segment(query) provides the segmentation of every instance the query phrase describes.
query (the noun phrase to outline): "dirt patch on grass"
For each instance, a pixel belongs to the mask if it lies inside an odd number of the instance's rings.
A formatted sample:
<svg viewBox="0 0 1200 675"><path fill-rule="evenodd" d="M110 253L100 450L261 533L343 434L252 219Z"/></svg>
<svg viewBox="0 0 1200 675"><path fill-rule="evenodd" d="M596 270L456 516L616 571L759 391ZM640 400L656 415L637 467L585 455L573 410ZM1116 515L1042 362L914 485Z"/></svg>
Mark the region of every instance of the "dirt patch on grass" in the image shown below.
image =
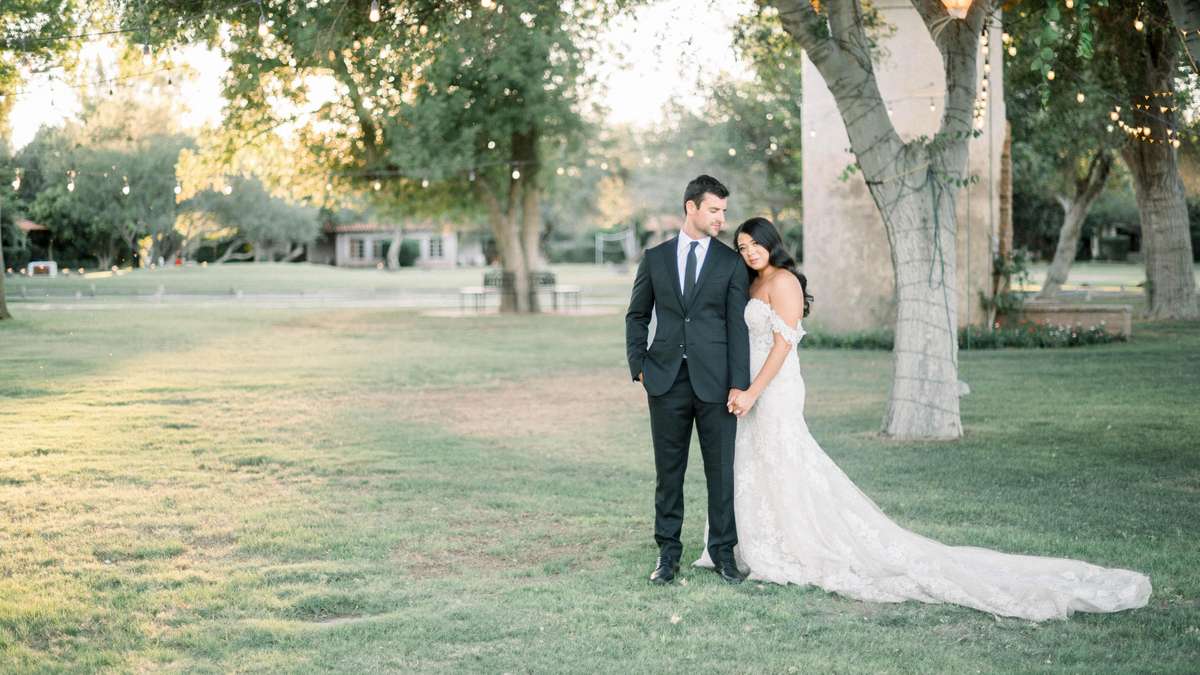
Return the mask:
<svg viewBox="0 0 1200 675"><path fill-rule="evenodd" d="M448 431L463 436L494 439L570 438L585 445L588 439L605 437L612 426L614 418L635 419L646 416L646 396L643 388L622 377L622 370L613 373L564 375L471 387L431 388L405 395L385 403L407 419L426 422L436 420Z"/></svg>

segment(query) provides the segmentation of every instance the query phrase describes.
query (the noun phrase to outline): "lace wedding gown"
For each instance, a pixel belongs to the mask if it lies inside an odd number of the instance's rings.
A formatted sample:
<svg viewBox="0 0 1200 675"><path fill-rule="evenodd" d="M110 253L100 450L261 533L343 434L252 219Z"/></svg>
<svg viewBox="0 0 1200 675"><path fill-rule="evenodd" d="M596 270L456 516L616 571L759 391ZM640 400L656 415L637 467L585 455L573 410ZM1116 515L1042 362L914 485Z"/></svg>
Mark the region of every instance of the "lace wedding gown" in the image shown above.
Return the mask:
<svg viewBox="0 0 1200 675"><path fill-rule="evenodd" d="M735 551L738 563L754 579L778 583L811 584L853 599L880 602L915 600L931 603L953 603L995 614L1038 621L1069 616L1073 611L1112 612L1146 605L1151 589L1149 578L1137 572L1103 568L1077 560L1007 554L981 548L945 545L907 530L890 520L830 459L811 436L803 416L805 390L798 357L790 356L747 415L739 420L736 437L734 501L739 544ZM765 302L751 298L744 312L750 335L752 376L762 368L777 331L791 346L793 354L804 330L788 326ZM695 565L712 567L707 552Z"/></svg>

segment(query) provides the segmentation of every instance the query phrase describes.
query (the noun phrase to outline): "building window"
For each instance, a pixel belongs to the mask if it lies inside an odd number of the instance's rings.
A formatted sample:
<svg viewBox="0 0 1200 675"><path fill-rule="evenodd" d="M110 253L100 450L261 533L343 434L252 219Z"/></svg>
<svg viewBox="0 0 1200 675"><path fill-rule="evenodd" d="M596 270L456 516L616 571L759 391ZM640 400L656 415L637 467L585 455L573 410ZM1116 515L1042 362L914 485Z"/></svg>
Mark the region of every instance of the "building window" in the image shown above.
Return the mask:
<svg viewBox="0 0 1200 675"><path fill-rule="evenodd" d="M442 236L435 235L429 239L429 258L434 259L440 259L444 257L443 244Z"/></svg>
<svg viewBox="0 0 1200 675"><path fill-rule="evenodd" d="M353 259L363 259L365 250L364 240L359 238L350 239L350 257Z"/></svg>
<svg viewBox="0 0 1200 675"><path fill-rule="evenodd" d="M385 256L385 252L386 240L382 239L377 239L372 242L372 259L375 260L383 259Z"/></svg>

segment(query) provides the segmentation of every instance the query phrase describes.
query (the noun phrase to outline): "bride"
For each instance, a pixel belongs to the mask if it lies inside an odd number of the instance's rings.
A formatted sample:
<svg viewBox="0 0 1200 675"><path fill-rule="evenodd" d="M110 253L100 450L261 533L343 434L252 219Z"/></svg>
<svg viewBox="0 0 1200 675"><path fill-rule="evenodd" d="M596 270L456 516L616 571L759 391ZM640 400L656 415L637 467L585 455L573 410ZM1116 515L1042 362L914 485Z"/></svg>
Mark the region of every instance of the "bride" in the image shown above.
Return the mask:
<svg viewBox="0 0 1200 675"><path fill-rule="evenodd" d="M735 233L737 249L750 269L750 298L744 313L750 336L752 385L728 403L738 417L734 471L734 503L739 544L734 554L751 579L780 583L811 584L853 599L878 602L917 600L929 603L954 603L994 614L1038 621L1069 616L1072 612L1112 612L1144 606L1152 590L1148 576L1132 571L1104 568L1074 560L1001 553L981 548L945 545L904 529L892 521L833 463L810 434L802 413L806 393L795 348L804 334L799 319L807 315L812 298L806 294L806 284L771 221L756 217L743 223ZM695 565L712 567L706 553Z"/></svg>

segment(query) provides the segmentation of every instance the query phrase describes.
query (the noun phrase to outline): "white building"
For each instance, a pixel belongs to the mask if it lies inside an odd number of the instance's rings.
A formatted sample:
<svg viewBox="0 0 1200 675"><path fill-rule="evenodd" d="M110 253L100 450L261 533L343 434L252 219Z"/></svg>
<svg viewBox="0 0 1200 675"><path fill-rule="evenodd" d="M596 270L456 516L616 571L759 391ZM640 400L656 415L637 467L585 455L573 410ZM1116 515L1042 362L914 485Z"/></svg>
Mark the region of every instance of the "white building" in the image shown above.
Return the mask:
<svg viewBox="0 0 1200 675"><path fill-rule="evenodd" d="M374 267L381 263L386 264L386 252L392 241L397 228L401 229L403 241L417 243L418 253L415 266L427 268L436 268L483 264L482 243L478 237L467 236L461 247L459 233L449 224L422 223L399 225L387 223L364 223L338 224L326 223L321 237L309 247L308 262L346 267Z"/></svg>

